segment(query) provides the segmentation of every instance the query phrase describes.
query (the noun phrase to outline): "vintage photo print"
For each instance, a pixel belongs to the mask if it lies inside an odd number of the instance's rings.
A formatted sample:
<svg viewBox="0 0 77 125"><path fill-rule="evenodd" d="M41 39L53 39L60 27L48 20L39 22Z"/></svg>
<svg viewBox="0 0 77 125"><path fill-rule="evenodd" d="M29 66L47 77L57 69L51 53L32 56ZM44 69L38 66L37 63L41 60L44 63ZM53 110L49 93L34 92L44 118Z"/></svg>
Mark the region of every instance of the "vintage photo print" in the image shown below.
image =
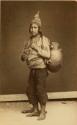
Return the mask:
<svg viewBox="0 0 77 125"><path fill-rule="evenodd" d="M23 125L27 124L32 125L44 125L42 124L48 125L52 124L53 125L77 125L77 100L76 102L77 96L77 34L77 2L75 1L46 1L42 0L40 1L33 0L35 1L7 0L2 0L0 3L0 61L0 121L2 125Z"/></svg>

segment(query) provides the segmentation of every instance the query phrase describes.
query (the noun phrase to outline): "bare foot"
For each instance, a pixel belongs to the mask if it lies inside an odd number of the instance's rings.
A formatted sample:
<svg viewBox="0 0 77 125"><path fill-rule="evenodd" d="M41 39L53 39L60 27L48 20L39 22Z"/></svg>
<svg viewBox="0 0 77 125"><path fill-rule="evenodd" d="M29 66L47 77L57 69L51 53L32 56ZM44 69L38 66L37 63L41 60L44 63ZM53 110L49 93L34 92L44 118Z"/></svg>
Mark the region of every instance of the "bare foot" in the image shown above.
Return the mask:
<svg viewBox="0 0 77 125"><path fill-rule="evenodd" d="M44 120L46 117L46 113L44 112L45 113L40 113L40 115L37 120Z"/></svg>
<svg viewBox="0 0 77 125"><path fill-rule="evenodd" d="M31 113L35 110L32 108L28 110L23 110L22 113Z"/></svg>
<svg viewBox="0 0 77 125"><path fill-rule="evenodd" d="M37 111L35 111L27 115L27 117L38 116L41 114Z"/></svg>

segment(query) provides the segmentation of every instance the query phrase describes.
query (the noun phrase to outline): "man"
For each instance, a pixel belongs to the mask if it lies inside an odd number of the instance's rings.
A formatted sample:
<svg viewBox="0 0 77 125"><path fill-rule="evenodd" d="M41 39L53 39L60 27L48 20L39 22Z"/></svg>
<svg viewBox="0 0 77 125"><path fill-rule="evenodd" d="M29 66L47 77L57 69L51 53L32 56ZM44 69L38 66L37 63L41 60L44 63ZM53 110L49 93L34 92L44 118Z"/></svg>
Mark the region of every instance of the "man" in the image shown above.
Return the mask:
<svg viewBox="0 0 77 125"><path fill-rule="evenodd" d="M43 35L41 31L41 27L42 25L41 20L39 16L39 12L36 13L38 14L36 14L31 22L29 29L30 35L30 39L26 45L24 49L23 53L21 57L21 60L24 61L26 60L26 62L30 70L29 80L28 85L26 91L26 93L29 99L29 102L33 105L33 109L31 111L27 111L31 113L27 116L39 116L38 119L38 120L42 120L45 119L46 115L46 110L45 112L47 99L48 97L47 98L46 85L46 81L48 74L47 67L46 69L45 59L48 59L50 56L50 49L49 44L50 42L48 38ZM39 103L41 108L40 112L39 113L38 107L38 103Z"/></svg>

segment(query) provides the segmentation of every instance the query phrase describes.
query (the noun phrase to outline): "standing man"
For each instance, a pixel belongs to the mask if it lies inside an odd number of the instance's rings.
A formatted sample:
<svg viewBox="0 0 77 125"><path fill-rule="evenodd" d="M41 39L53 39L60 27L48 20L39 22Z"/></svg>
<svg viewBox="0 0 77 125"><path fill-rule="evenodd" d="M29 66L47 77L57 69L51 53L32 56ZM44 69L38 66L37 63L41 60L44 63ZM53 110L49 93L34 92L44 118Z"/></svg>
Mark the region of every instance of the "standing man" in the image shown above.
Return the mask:
<svg viewBox="0 0 77 125"><path fill-rule="evenodd" d="M39 120L44 120L46 116L46 110L45 112L47 100L48 99L46 89L46 81L48 74L47 67L46 69L45 59L51 58L50 57L50 48L49 44L50 42L48 38L43 35L41 31L41 27L42 25L41 20L39 16L39 12L36 13L38 14L36 14L31 22L29 29L30 37L30 39L25 46L21 58L22 61L26 61L27 64L30 70L30 72L28 84L26 91L26 93L29 99L29 101L33 106L33 108L30 112L29 110L30 114L27 116L39 116L38 119ZM40 112L39 113L38 107L38 103L39 103L41 108Z"/></svg>

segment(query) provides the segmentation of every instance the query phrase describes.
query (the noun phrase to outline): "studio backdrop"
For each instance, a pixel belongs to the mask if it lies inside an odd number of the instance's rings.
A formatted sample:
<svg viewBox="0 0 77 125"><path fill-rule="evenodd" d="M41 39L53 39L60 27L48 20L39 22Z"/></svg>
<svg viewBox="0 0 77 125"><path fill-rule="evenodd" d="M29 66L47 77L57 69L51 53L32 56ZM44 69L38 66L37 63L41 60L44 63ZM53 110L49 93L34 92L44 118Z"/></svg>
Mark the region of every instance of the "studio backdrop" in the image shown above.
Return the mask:
<svg viewBox="0 0 77 125"><path fill-rule="evenodd" d="M20 57L25 44L29 38L29 27L30 23L33 18L33 17L38 10L40 11L40 16L42 23L42 31L44 35L48 37L51 41L58 41L63 50L63 66L59 72L55 73L50 73L47 80L47 91L50 92L54 92L73 91L77 91L77 3L75 2L62 2L42 1L35 2L21 1L2 1L1 4L1 38L2 36L0 47L0 94L12 94L17 93L15 94L21 93L25 93L29 72L29 70L26 64L26 63L21 62Z"/></svg>

